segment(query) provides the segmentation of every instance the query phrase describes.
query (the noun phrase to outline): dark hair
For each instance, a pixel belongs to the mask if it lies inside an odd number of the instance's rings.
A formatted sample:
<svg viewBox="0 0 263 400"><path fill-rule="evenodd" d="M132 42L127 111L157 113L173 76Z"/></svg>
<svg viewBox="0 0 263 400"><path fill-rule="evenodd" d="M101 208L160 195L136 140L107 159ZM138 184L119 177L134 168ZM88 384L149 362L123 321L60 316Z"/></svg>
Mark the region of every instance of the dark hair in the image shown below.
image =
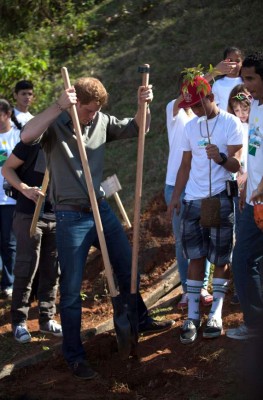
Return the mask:
<svg viewBox="0 0 263 400"><path fill-rule="evenodd" d="M22 124L18 122L18 121L14 113L14 109L13 108L8 101L4 99L0 99L0 111L4 112L5 114L9 114L7 113L11 112L11 114L10 118L14 123L19 130L23 129L22 128Z"/></svg>
<svg viewBox="0 0 263 400"><path fill-rule="evenodd" d="M227 57L229 53L234 52L239 53L242 60L243 60L244 56L242 50L234 46L230 46L226 48L223 53L223 59L224 61ZM219 80L225 77L226 75L225 73L224 75L220 75L215 78L215 80ZM240 70L239 75L240 77L241 71L241 70Z"/></svg>
<svg viewBox="0 0 263 400"><path fill-rule="evenodd" d="M263 52L261 51L257 51L245 57L245 58L242 64L243 67L255 67L255 70L256 74L260 75L260 76L263 81Z"/></svg>
<svg viewBox="0 0 263 400"><path fill-rule="evenodd" d="M15 87L15 93L17 93L22 90L31 89L32 91L34 87L32 82L27 80L22 80L18 82L17 83Z"/></svg>
<svg viewBox="0 0 263 400"><path fill-rule="evenodd" d="M234 52L239 53L242 59L244 58L242 50L236 47L232 46L229 46L231 47L227 47L224 51L223 56L224 61L226 59L228 54L232 52Z"/></svg>
<svg viewBox="0 0 263 400"><path fill-rule="evenodd" d="M8 114L8 112L12 112L12 108L9 102L6 100L2 98L0 100L0 111L5 112L3 113Z"/></svg>

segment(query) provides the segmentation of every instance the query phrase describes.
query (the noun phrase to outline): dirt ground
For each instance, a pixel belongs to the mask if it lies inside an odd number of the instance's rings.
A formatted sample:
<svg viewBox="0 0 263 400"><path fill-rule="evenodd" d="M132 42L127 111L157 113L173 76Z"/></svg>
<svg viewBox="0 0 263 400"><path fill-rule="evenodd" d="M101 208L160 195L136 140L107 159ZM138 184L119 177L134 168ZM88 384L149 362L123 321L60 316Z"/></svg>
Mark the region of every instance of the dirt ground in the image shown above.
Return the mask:
<svg viewBox="0 0 263 400"><path fill-rule="evenodd" d="M82 326L84 344L91 364L100 375L93 381L80 381L73 377L61 354L61 340L38 333L37 302L32 303L28 326L32 335L32 343L21 345L13 340L10 322L10 302L1 299L0 330L0 365L2 375L14 365L19 365L9 375L0 379L0 399L5 400L10 399L31 400L46 399L135 400L160 400L187 399L191 400L212 399L261 399L255 388L258 383L256 363L258 347L253 343L228 339L224 334L219 338L211 340L203 339L201 331L196 342L190 345L182 345L179 340L179 328L187 314L177 309L178 298L174 298L167 306L163 305L153 309L154 315L158 318L173 318L176 324L167 332L139 337L138 357L123 361L119 357L114 332L107 332L92 336L88 330L109 319L112 314L112 307L108 292L101 258L95 251L89 259L83 283L82 297L83 301L83 311ZM151 203L141 219L139 265L141 273L141 289L144 297L148 295L158 284L163 273L175 262L173 237L171 233L171 226L167 221L163 196L161 192ZM224 328L234 327L240 323L242 316L239 307L230 304L231 290L226 297L223 314L224 320ZM203 323L207 317L209 308L202 307ZM127 234L132 239L131 229Z"/></svg>

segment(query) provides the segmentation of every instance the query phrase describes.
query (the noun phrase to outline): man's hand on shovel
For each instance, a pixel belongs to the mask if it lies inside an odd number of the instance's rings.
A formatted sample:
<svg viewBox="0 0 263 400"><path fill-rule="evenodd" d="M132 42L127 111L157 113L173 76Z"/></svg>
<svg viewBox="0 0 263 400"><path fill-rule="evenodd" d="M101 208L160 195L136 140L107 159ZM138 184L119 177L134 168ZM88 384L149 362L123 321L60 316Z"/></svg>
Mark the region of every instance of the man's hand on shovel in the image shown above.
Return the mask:
<svg viewBox="0 0 263 400"><path fill-rule="evenodd" d="M141 124L141 115L142 109L144 113L145 112L146 123L145 124L145 131L144 133L148 132L150 125L150 114L149 105L152 101L153 99L153 95L152 86L147 83L145 84L147 85L143 85L138 88L137 97L138 104L138 108L137 112L135 116L135 120L138 126L142 125ZM144 107L146 103L147 104L146 111L144 111Z"/></svg>

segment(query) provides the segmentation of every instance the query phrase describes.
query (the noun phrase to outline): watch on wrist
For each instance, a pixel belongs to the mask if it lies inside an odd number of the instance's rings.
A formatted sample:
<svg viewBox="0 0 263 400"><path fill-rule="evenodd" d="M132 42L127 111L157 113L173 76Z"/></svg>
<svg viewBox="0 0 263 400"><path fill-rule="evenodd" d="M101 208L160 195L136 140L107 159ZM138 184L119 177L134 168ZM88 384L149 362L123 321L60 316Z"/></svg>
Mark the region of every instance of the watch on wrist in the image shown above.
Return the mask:
<svg viewBox="0 0 263 400"><path fill-rule="evenodd" d="M226 154L224 153L220 153L222 152L219 153L222 159L223 160L217 163L219 165L223 165L227 162L228 158Z"/></svg>

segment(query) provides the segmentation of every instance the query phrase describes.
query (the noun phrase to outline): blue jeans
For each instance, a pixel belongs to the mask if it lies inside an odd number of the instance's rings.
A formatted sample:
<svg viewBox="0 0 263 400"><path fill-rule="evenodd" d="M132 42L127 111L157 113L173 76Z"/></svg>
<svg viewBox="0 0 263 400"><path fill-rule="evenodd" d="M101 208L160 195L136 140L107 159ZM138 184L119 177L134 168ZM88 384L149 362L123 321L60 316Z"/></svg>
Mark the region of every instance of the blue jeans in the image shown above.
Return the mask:
<svg viewBox="0 0 263 400"><path fill-rule="evenodd" d="M247 326L255 329L261 321L263 306L263 301L260 274L260 260L263 255L263 232L256 226L254 219L254 211L253 206L246 204L244 209L241 214L239 220L239 227L236 242L233 253L232 266L234 281L244 318L244 321Z"/></svg>
<svg viewBox="0 0 263 400"><path fill-rule="evenodd" d="M81 289L83 272L85 267L89 249L92 245L99 248L99 243L93 213L86 213L71 211L56 211L57 229L57 242L58 256L61 270L60 287L60 310L63 333L63 353L65 358L69 364L85 359L85 354L80 336L81 326L81 299L80 295ZM125 303L127 300L127 296L130 292L131 268L131 260L132 256L130 244L120 222L112 211L107 202L104 200L99 203L99 209L109 256L112 267L118 283L120 293ZM138 292L137 299L137 304L139 324L145 322L148 317L148 312L140 294Z"/></svg>
<svg viewBox="0 0 263 400"><path fill-rule="evenodd" d="M14 209L15 211L15 205L0 205L0 240L1 246L2 268L1 290L12 288L14 280L13 272L14 268L16 253L16 240L12 228Z"/></svg>
<svg viewBox="0 0 263 400"><path fill-rule="evenodd" d="M189 260L184 257L182 244L181 237L180 228L181 218L183 210L183 203L182 201L186 192L183 191L180 198L181 202L181 208L180 213L178 216L175 211L173 214L172 225L173 231L175 238L175 250L178 267L179 272L182 286L185 294L187 291L187 278L188 264ZM166 184L164 192L166 204L168 206L171 200L173 191L174 190L174 186ZM210 264L206 259L205 273L204 275L203 288L207 288L208 284L209 277L210 271Z"/></svg>

